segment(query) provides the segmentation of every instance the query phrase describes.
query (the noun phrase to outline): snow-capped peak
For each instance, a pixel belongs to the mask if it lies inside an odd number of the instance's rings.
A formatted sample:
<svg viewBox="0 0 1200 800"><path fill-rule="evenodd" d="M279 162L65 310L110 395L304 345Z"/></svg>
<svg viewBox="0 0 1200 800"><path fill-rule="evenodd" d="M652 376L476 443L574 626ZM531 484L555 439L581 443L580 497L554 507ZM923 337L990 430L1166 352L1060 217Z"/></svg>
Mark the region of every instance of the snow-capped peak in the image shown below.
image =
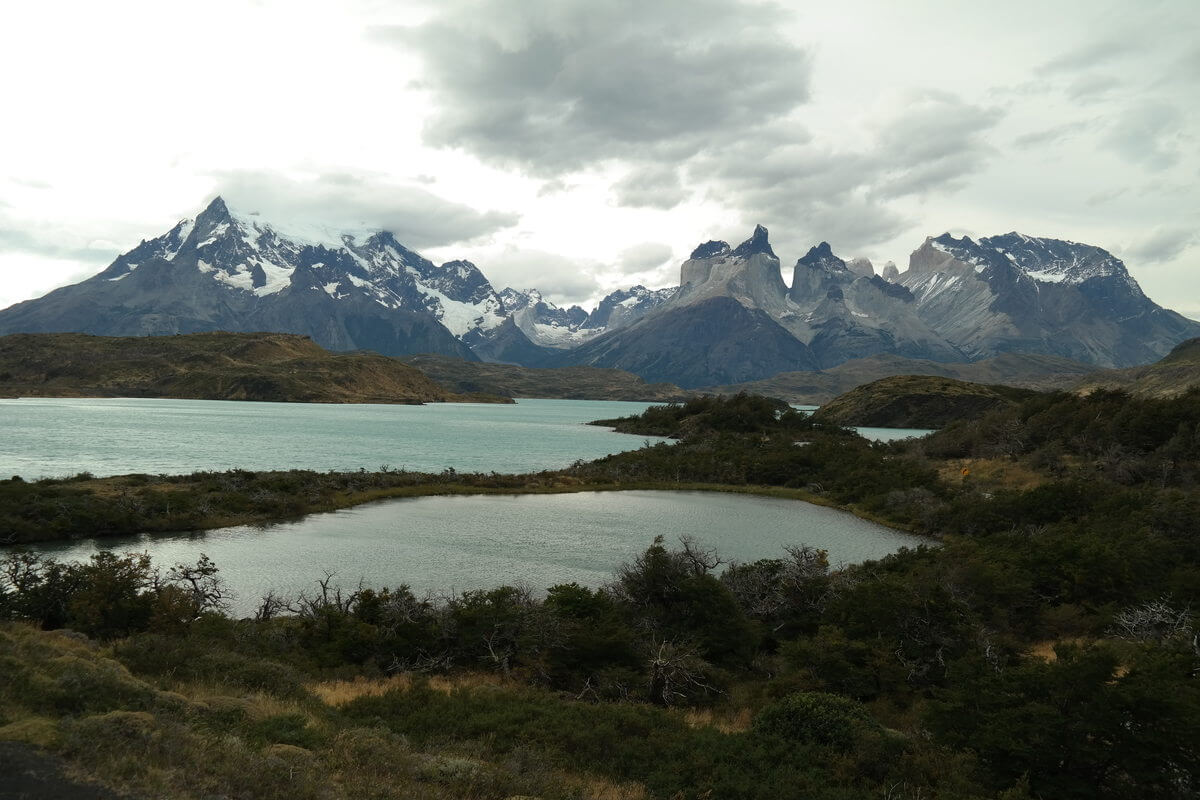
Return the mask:
<svg viewBox="0 0 1200 800"><path fill-rule="evenodd" d="M1097 277L1129 277L1123 262L1104 249L1067 240L1033 237L1016 232L980 239L980 246L994 250L1034 280L1045 283L1065 283L1078 284Z"/></svg>

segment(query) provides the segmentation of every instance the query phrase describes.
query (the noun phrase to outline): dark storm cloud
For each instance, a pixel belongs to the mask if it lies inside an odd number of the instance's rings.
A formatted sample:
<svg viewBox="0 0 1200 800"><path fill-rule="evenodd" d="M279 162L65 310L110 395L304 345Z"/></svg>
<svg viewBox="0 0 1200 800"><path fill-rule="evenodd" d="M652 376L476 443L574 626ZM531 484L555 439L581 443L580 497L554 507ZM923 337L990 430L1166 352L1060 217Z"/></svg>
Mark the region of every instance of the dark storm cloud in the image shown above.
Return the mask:
<svg viewBox="0 0 1200 800"><path fill-rule="evenodd" d="M301 180L266 171L234 171L216 174L218 192L237 209L260 212L267 219L289 220L294 219L320 223L333 227L369 227L389 230L404 245L418 249L479 240L518 223L519 215L498 211L480 211L442 198L419 186L399 185L382 181L373 176L350 173L325 173Z"/></svg>
<svg viewBox="0 0 1200 800"><path fill-rule="evenodd" d="M376 28L374 37L420 55L424 64L424 84L430 91L436 110L424 133L429 144L464 148L488 161L519 166L531 174L550 177L613 159L682 161L717 142L738 138L766 120L786 114L809 98L810 56L779 33L786 17L776 6L716 0L661 0L652 4L630 0L533 0L521 4L444 2L431 20L414 28Z"/></svg>

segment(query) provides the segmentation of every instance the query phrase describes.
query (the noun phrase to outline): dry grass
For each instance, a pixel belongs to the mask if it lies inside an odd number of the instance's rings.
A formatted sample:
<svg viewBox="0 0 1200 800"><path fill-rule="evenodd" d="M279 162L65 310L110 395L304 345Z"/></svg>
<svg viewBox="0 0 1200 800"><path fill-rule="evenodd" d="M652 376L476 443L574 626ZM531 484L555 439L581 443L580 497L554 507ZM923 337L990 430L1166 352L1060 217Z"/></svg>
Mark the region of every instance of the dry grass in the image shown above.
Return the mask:
<svg viewBox="0 0 1200 800"><path fill-rule="evenodd" d="M1063 644L1073 645L1084 648L1094 640L1083 637L1067 637L1036 642L1025 651L1027 655L1049 663L1057 661L1057 654L1054 647Z"/></svg>
<svg viewBox="0 0 1200 800"><path fill-rule="evenodd" d="M587 800L644 800L648 797L645 787L640 784L632 782L620 783L613 782L598 778L588 778L582 780L581 788L582 796Z"/></svg>
<svg viewBox="0 0 1200 800"><path fill-rule="evenodd" d="M683 716L687 724L693 728L713 728L723 733L729 734L746 732L751 728L752 714L748 708L723 710L703 709L695 709L684 711Z"/></svg>
<svg viewBox="0 0 1200 800"><path fill-rule="evenodd" d="M1028 490L1049 482L1051 478L1035 471L1024 463L1002 459L952 459L942 462L938 467L939 478L951 485L960 485L967 482L980 488ZM962 473L964 469L969 470L969 475L964 477Z"/></svg>
<svg viewBox="0 0 1200 800"><path fill-rule="evenodd" d="M406 672L383 678L370 679L362 677L351 680L333 680L309 685L308 689L325 704L335 707L343 706L361 697L377 697L394 690L406 691L414 685L414 676ZM436 675L426 678L426 685L431 689L447 694L457 689L474 689L484 687L497 687L506 685L502 677L494 674L469 672L443 676Z"/></svg>
<svg viewBox="0 0 1200 800"><path fill-rule="evenodd" d="M341 707L361 697L377 697L393 690L408 690L413 682L408 674L398 674L385 678L373 680L361 677L353 680L335 680L309 685L309 690L328 706Z"/></svg>

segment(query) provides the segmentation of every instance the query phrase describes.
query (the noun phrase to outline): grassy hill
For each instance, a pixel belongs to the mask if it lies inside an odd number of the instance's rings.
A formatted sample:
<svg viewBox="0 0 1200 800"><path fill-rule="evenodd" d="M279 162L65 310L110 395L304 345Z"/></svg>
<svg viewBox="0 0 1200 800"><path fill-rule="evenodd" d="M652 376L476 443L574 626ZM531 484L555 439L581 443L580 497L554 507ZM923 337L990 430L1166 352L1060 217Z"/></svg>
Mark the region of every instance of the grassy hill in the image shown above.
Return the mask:
<svg viewBox="0 0 1200 800"><path fill-rule="evenodd" d="M1189 387L1200 386L1200 337L1180 343L1163 359L1153 364L1131 368L1101 371L1089 376L1075 386L1075 390L1082 393L1089 393L1097 389L1123 390L1138 396L1153 397L1173 397L1183 394Z"/></svg>
<svg viewBox="0 0 1200 800"><path fill-rule="evenodd" d="M974 418L996 409L1011 406L1035 393L1031 390L994 385L990 386L934 376L910 376L889 377L860 386L822 406L814 415L814 419L843 425L912 428L940 428L955 420Z"/></svg>
<svg viewBox="0 0 1200 800"><path fill-rule="evenodd" d="M824 371L810 372L802 371L781 373L771 378L747 383L712 387L703 391L721 394L735 394L742 391L774 397L794 403L821 405L861 385L884 378L900 375L927 375L985 384L997 384L1037 390L1065 389L1074 386L1082 378L1097 371L1096 367L1056 356L1029 354L1007 354L975 363L944 363L884 354L853 360Z"/></svg>
<svg viewBox="0 0 1200 800"><path fill-rule="evenodd" d="M471 362L438 355L416 355L401 358L445 386L458 392L482 392L512 397L644 401L668 401L681 399L689 394L677 386L667 383L648 383L636 375L619 369L589 367L531 368L514 365Z"/></svg>
<svg viewBox="0 0 1200 800"><path fill-rule="evenodd" d="M233 333L217 332L158 337L104 337L81 334L17 334L0 337L0 396L81 397L136 397L338 403L423 403L471 399L445 389L418 370L399 361L370 352L334 353L325 350L305 336L273 333Z"/></svg>

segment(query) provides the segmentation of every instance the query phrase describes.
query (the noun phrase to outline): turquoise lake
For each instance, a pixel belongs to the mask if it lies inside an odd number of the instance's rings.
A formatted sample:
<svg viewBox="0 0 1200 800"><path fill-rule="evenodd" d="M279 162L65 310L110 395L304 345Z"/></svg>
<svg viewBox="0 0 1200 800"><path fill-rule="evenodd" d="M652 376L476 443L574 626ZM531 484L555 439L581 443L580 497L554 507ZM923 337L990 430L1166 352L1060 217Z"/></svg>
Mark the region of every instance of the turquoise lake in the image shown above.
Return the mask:
<svg viewBox="0 0 1200 800"><path fill-rule="evenodd" d="M642 413L649 403L559 400L523 400L513 405L457 403L420 405L302 404L189 400L32 398L0 401L0 475L30 478L69 476L84 471L100 476L131 473L184 474L202 470L268 470L301 468L322 471L390 468L438 472L450 467L458 471L518 473L566 467L578 459L590 460L639 447L658 438L620 434L585 422Z"/></svg>
<svg viewBox="0 0 1200 800"><path fill-rule="evenodd" d="M430 472L442 471L519 473L565 467L577 460L591 460L664 439L622 434L584 423L641 413L650 403L603 401L524 399L512 405L454 403L421 405L304 404L158 399L30 398L0 400L0 477L18 475L26 479L69 476L86 471L98 476L135 473L184 474L204 470L282 470L298 468L322 471L390 468ZM926 434L924 430L861 428L860 433L869 438L886 440Z"/></svg>

